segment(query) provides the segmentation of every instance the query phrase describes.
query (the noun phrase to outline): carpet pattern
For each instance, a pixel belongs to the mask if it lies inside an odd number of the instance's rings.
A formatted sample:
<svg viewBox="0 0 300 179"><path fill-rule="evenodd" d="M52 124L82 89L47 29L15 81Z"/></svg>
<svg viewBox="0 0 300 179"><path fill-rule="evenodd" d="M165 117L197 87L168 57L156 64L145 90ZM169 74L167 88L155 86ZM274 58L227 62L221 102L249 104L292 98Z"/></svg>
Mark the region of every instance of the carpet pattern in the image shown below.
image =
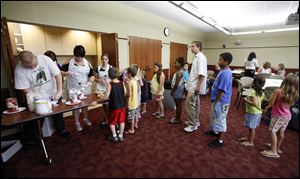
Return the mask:
<svg viewBox="0 0 300 179"><path fill-rule="evenodd" d="M219 149L211 149L206 145L215 138L203 135L209 128L210 101L208 96L201 96L200 120L201 124L198 130L192 133L183 132L184 124L171 125L167 121L175 115L174 111L167 109L165 118L160 120L150 115L155 111L155 106L153 102L148 103L148 111L142 118L139 124L139 128L134 135L125 135L125 141L122 143L113 143L107 140L107 137L110 133L108 127L100 127L100 120L103 113L101 108L92 110L89 115L93 125L89 127L84 126L84 132L76 132L74 125L74 121L72 117L66 117L66 128L71 132L72 136L69 140L63 139L56 135L46 139L46 144L50 155L53 161L52 165L45 165L42 151L38 148L26 151L22 150L18 155L17 170L18 177L113 177L111 178L120 177L172 177L176 178L189 177L271 177L279 178L294 177L299 177L299 133L287 129L282 146L283 153L279 159L273 159L267 158L259 154L259 151L266 149L265 143L270 141L269 134L265 125L261 124L256 131L256 137L254 143L255 147L242 147L237 140L239 137L248 135L248 129L244 127L244 104L241 104L239 111L234 111L234 102L236 94L235 88L228 116L228 127L227 132L224 137L224 147ZM187 115L184 111L181 118L187 119Z"/></svg>

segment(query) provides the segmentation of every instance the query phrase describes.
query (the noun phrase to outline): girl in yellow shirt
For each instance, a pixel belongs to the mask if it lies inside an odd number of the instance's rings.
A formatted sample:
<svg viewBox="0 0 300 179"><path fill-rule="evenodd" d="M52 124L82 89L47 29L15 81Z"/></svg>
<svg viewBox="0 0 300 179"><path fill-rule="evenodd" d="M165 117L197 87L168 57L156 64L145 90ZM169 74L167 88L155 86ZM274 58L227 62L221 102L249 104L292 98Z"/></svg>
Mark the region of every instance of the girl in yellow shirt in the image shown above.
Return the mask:
<svg viewBox="0 0 300 179"><path fill-rule="evenodd" d="M165 77L162 71L162 65L158 63L155 63L154 66L154 75L151 81L151 92L153 95L158 107L156 112L151 115L156 116L158 119L166 117L165 116L164 111L163 100L162 102L163 98Z"/></svg>

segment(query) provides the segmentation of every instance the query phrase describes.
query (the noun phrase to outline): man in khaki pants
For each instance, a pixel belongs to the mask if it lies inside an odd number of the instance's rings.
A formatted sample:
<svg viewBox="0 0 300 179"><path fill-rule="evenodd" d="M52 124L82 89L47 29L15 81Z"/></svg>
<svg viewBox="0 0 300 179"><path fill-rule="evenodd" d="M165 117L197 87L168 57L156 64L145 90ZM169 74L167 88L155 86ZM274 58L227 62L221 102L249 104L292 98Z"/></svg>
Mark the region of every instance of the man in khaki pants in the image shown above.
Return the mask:
<svg viewBox="0 0 300 179"><path fill-rule="evenodd" d="M189 120L184 123L188 126L183 129L187 132L192 132L196 130L197 130L200 125L199 117L199 113L200 101L199 94L205 94L206 87L207 69L207 59L205 55L201 52L202 48L202 42L200 41L193 41L191 48L193 54L194 52L195 56L195 57L193 61L189 80L187 83L186 89L188 92L186 99L186 110L188 115L188 119Z"/></svg>

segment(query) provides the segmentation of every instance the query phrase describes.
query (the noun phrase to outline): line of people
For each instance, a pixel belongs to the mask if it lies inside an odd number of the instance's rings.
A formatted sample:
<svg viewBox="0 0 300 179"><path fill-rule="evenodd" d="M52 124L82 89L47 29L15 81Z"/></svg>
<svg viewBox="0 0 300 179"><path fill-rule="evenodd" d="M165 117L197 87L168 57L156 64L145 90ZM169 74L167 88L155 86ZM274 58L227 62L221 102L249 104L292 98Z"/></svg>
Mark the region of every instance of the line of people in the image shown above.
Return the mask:
<svg viewBox="0 0 300 179"><path fill-rule="evenodd" d="M89 87L85 89L84 94L91 94L91 82L97 81L97 90L105 91L105 97L91 103L91 107L103 100L108 100L108 102L103 104L105 116L101 124L109 124L111 132L109 139L114 142L122 142L124 139L124 133L133 135L138 128L138 123L142 114L146 113L147 90L148 88L144 70L140 70L138 66L134 64L121 72L116 68L109 65L109 60L107 54L102 55L102 63L94 71L91 65L85 58L85 51L84 47L79 45L74 48L74 56L68 63L61 66L51 60L57 61L55 55L50 52L45 53L48 57L41 55L35 55L28 51L24 51L20 53L20 61L15 70L15 88L25 92L34 91L50 96L55 100L61 99L62 93L62 76L68 77L67 84L67 88L79 88L84 84L89 84ZM182 122L181 116L182 110L182 106L184 99L188 117L184 131L189 132L196 131L200 125L200 99L199 95L206 94L207 74L207 58L202 52L202 45L201 41L194 41L191 45L191 49L195 56L193 60L190 73L188 73L188 65L183 58L178 58L174 64L177 71L173 77L171 95L174 99L176 107L176 116L170 119L169 123L174 124L178 124ZM218 67L221 68L212 85L211 94L210 98L212 103L210 117L210 129L204 133L207 135L216 136L215 140L212 141L207 145L213 148L224 147L224 135L227 130L227 115L229 110L232 93L232 73L229 67L233 58L230 53L226 52L219 55ZM266 109L272 107L272 121L269 128L271 132L271 150L262 151L263 155L269 157L278 157L281 151L280 148L283 138L284 131L290 119L289 107L298 99L298 90L299 78L295 75L288 75L284 80L280 88L274 92ZM254 146L255 129L259 126L260 119L263 112L261 108L261 102L264 96L262 89L264 82L264 77L257 76L254 80L253 85L253 89L249 96L245 97L246 109L245 124L249 131L248 137L241 137L239 140L242 146ZM163 102L165 77L162 71L162 65L157 62L154 66L154 73L150 87L157 109L152 115L159 119L163 119L165 115ZM55 117L60 123L59 133L63 136L69 136L69 132L64 129L63 117L61 113L60 115ZM76 130L83 131L79 121L80 112L76 109L73 113L75 120ZM83 121L87 126L92 125L88 118L87 107L82 110L84 116ZM130 126L126 132L125 127L126 115ZM277 131L280 133L278 143L276 136ZM39 75L43 72L44 76Z"/></svg>

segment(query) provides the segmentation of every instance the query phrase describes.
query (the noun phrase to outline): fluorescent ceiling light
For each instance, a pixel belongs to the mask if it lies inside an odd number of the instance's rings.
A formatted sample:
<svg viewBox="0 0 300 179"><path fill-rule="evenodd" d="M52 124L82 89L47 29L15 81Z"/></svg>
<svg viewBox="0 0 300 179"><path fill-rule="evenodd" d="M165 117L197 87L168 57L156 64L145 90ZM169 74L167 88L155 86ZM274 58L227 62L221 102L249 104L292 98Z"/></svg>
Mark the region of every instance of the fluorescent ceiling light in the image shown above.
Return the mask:
<svg viewBox="0 0 300 179"><path fill-rule="evenodd" d="M263 32L275 32L288 31L299 30L299 27L296 27L292 28L278 29L266 30Z"/></svg>
<svg viewBox="0 0 300 179"><path fill-rule="evenodd" d="M212 19L208 17L203 17L202 19L206 22L214 26L218 23Z"/></svg>
<svg viewBox="0 0 300 179"><path fill-rule="evenodd" d="M221 25L216 24L214 27L228 35L230 35L230 32L225 29L226 28L219 26Z"/></svg>
<svg viewBox="0 0 300 179"><path fill-rule="evenodd" d="M179 6L183 3L183 2L184 1L170 1Z"/></svg>
<svg viewBox="0 0 300 179"><path fill-rule="evenodd" d="M203 15L199 12L193 7L192 7L188 4L187 3L183 3L181 6L182 8L196 16L196 17L201 18L204 16L205 15Z"/></svg>
<svg viewBox="0 0 300 179"><path fill-rule="evenodd" d="M242 32L230 33L233 35L240 35L253 34L261 33L264 31L250 31L246 32Z"/></svg>

